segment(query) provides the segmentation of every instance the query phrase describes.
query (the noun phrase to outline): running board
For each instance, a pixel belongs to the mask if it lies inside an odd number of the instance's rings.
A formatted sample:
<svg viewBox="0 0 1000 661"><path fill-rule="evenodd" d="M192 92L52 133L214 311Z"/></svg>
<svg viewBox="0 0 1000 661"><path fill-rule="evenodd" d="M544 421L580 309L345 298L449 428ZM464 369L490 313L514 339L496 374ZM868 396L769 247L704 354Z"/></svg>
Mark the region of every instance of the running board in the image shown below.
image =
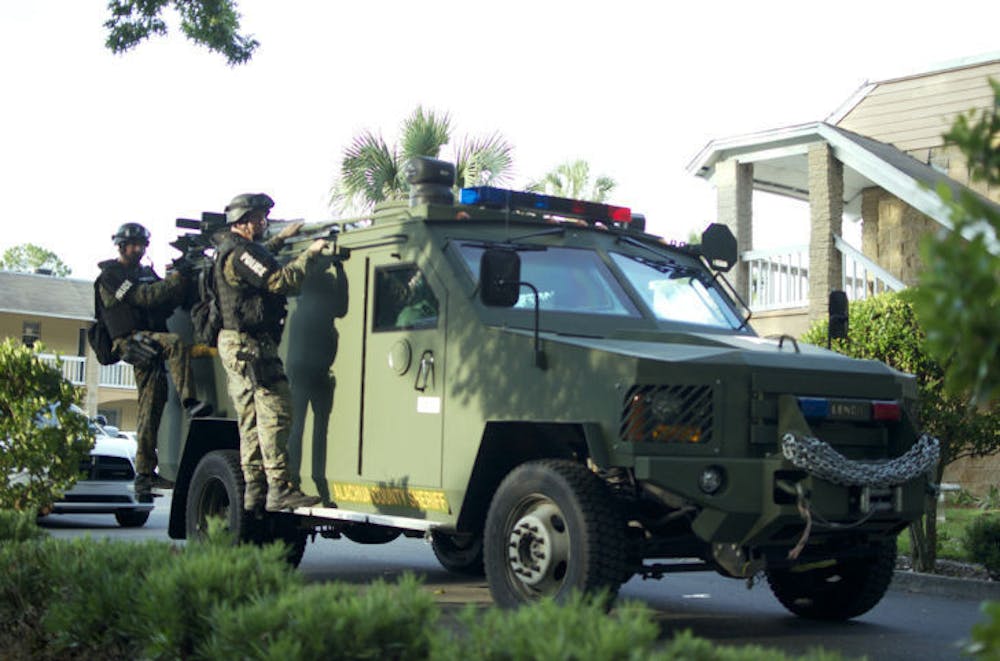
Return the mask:
<svg viewBox="0 0 1000 661"><path fill-rule="evenodd" d="M305 517L328 520L336 520L360 524L368 524L386 527L420 531L425 532L429 531L440 526L440 523L426 520L406 517L361 512L335 508L311 507L303 507L293 510L293 514Z"/></svg>

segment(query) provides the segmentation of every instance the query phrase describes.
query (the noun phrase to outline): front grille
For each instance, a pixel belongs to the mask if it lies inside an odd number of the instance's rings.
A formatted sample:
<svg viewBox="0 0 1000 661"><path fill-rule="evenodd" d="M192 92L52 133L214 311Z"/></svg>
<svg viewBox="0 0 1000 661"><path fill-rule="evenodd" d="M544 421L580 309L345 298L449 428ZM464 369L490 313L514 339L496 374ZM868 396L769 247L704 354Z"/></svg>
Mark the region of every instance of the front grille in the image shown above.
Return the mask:
<svg viewBox="0 0 1000 661"><path fill-rule="evenodd" d="M624 400L620 434L622 440L630 442L698 443L711 443L713 423L713 393L710 385L672 385L668 386L634 386L627 393Z"/></svg>
<svg viewBox="0 0 1000 661"><path fill-rule="evenodd" d="M134 480L135 474L132 464L127 458L99 455L92 455L80 463L80 480L126 481Z"/></svg>

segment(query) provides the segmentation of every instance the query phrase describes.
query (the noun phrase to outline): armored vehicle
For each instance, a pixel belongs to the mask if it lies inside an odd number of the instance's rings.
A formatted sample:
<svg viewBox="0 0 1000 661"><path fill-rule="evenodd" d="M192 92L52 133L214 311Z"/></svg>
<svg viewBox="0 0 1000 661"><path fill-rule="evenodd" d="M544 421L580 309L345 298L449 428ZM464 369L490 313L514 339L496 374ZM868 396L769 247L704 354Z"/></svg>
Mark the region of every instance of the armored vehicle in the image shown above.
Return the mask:
<svg viewBox="0 0 1000 661"><path fill-rule="evenodd" d="M671 572L709 570L741 580L764 574L779 602L801 617L851 619L878 604L892 578L897 535L921 515L938 446L917 428L914 379L878 362L855 360L787 338L759 338L748 324L749 313L722 275L736 260L736 242L724 225L709 226L700 245L673 245L644 231L644 219L627 208L486 187L451 192L452 165L425 160L410 167L411 198L378 206L369 218L335 227L336 252L314 263L300 295L291 299L281 349L295 398L291 452L304 492L321 496L325 505L255 518L243 512L237 429L221 366L208 350L194 362L201 398L213 402L217 417L186 420L174 402L160 430L160 466L176 483L168 532L177 538L201 535L207 517L220 514L245 541L286 540L293 562L301 558L307 538L345 538L361 544L388 543L400 536L428 538L441 564L452 572L485 575L495 602L506 607L575 590L616 592L633 575L659 578ZM191 332L180 313L171 322L176 331Z"/></svg>

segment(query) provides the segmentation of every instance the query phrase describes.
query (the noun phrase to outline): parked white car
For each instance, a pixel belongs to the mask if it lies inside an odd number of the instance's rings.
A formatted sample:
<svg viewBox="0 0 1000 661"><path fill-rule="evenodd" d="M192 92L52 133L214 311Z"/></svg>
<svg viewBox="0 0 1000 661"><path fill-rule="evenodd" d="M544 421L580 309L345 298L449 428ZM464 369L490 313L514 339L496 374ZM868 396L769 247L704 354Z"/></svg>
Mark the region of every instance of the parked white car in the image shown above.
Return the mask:
<svg viewBox="0 0 1000 661"><path fill-rule="evenodd" d="M116 432L112 435L99 425L93 424L95 432L95 443L88 459L81 463L81 475L76 484L55 503L51 514L113 514L121 527L141 527L146 523L153 508L153 503L140 503L136 498L134 490L136 441Z"/></svg>

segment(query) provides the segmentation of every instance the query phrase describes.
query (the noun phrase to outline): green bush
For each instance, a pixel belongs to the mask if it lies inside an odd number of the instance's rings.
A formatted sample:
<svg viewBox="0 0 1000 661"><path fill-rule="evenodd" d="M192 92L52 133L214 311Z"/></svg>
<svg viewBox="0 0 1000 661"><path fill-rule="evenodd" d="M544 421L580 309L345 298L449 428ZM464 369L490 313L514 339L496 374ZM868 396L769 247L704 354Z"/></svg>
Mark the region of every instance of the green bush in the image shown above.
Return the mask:
<svg viewBox="0 0 1000 661"><path fill-rule="evenodd" d="M93 446L93 436L85 416L72 410L71 405L77 402L79 395L73 385L63 377L60 371L42 362L33 350L8 337L0 343L0 423L0 440L4 445L0 458L0 509L46 511L59 496L75 482L81 461ZM50 424L39 424L47 419ZM44 348L37 344L36 351Z"/></svg>
<svg viewBox="0 0 1000 661"><path fill-rule="evenodd" d="M984 601L980 608L987 621L975 623L971 631L972 642L964 651L971 656L984 659L993 660L1000 658L1000 602L992 601Z"/></svg>
<svg viewBox="0 0 1000 661"><path fill-rule="evenodd" d="M811 650L803 656L789 656L780 651L752 645L738 647L728 646L717 646L707 640L695 637L690 631L685 630L677 634L667 646L647 658L651 661L809 661L839 661L843 658L839 653L826 651L821 649Z"/></svg>
<svg viewBox="0 0 1000 661"><path fill-rule="evenodd" d="M974 562L978 562L985 566L992 578L996 579L1000 578L1000 517L984 515L975 519L965 530L963 542L968 557Z"/></svg>
<svg viewBox="0 0 1000 661"><path fill-rule="evenodd" d="M34 510L18 511L0 510L0 543L9 542L20 542L47 537L47 533L37 526L37 516Z"/></svg>
<svg viewBox="0 0 1000 661"><path fill-rule="evenodd" d="M44 647L44 638L40 623L55 592L56 585L51 568L65 556L63 540L45 539L0 544L0 650L13 657L32 658L36 650Z"/></svg>
<svg viewBox="0 0 1000 661"><path fill-rule="evenodd" d="M469 606L458 615L466 634L459 636L441 636L433 655L435 659L461 661L468 659L490 660L541 659L612 659L647 658L659 634L659 629L645 605L621 601L610 615L606 613L604 598L573 595L563 606L547 599L513 610L490 609L485 611Z"/></svg>
<svg viewBox="0 0 1000 661"><path fill-rule="evenodd" d="M157 627L156 622L137 621L135 617L146 574L170 564L179 551L164 542L126 543L107 540L94 540L86 537L67 541L59 552L60 560L49 568L51 579L56 587L54 597L42 619L42 624L49 637L48 646L59 654L71 652L90 658L135 658L137 651L136 638L151 627Z"/></svg>
<svg viewBox="0 0 1000 661"><path fill-rule="evenodd" d="M366 586L339 584L324 584L290 589L233 610L217 608L212 616L214 631L212 638L201 650L200 656L209 659L230 659L292 661L326 658L349 659L427 659L439 612L432 598L412 575L405 575L397 585L390 585L380 580Z"/></svg>
<svg viewBox="0 0 1000 661"><path fill-rule="evenodd" d="M191 658L197 649L208 640L214 624L212 612L233 609L287 589L294 589L301 585L301 575L293 571L285 561L286 548L279 544L258 547L249 545L233 546L225 536L212 537L211 531L206 542L186 544L184 553L177 556L173 561L151 569L142 584L136 608L136 616L144 631L136 634L143 649L148 657L155 659Z"/></svg>

